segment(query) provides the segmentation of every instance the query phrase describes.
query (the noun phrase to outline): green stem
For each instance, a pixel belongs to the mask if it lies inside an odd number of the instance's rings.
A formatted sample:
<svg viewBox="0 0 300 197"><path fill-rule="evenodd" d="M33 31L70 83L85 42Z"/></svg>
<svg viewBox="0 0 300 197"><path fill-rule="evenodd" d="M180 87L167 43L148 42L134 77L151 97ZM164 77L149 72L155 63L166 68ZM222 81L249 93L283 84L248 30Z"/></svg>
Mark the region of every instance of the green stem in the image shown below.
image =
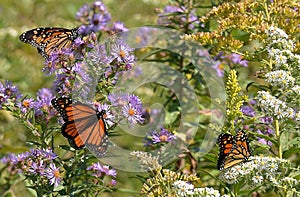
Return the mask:
<svg viewBox="0 0 300 197"><path fill-rule="evenodd" d="M275 123L275 130L276 136L278 139L278 156L281 160L282 158L282 148L280 136L279 126L279 122L276 118Z"/></svg>

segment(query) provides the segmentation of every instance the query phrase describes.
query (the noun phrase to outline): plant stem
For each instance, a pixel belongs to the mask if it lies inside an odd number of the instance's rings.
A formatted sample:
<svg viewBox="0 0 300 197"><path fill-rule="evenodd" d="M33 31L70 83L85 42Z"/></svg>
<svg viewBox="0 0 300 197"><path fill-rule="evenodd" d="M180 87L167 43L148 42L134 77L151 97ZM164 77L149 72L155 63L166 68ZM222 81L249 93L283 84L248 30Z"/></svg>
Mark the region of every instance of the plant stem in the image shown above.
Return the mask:
<svg viewBox="0 0 300 197"><path fill-rule="evenodd" d="M281 139L280 135L279 126L279 122L276 118L275 123L275 130L276 136L278 139L278 156L281 160L282 158L282 148L281 141L280 137Z"/></svg>

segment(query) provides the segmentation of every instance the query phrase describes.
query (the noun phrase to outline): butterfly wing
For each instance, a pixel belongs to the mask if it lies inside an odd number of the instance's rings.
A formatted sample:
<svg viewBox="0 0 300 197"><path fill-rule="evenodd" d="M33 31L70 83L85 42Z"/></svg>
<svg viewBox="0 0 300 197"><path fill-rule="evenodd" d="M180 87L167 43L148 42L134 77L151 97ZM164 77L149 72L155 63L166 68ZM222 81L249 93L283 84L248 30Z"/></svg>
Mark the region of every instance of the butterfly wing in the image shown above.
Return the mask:
<svg viewBox="0 0 300 197"><path fill-rule="evenodd" d="M63 49L64 48L69 48L73 42L78 36L78 28L71 29L50 27L47 27L43 28L38 28L27 31L23 33L19 37L21 41L29 44L37 48L38 52L44 57L47 58L52 52L56 50L58 51Z"/></svg>
<svg viewBox="0 0 300 197"><path fill-rule="evenodd" d="M62 127L62 132L63 136L69 139L70 145L76 149L80 149L86 145L90 149L98 156L103 156L106 151L108 143L108 138L106 130L106 126L102 116L103 112L98 112L88 105L78 102L72 103L72 99L61 97L63 98L57 98L52 100L52 104L59 112L64 119L65 123Z"/></svg>
<svg viewBox="0 0 300 197"><path fill-rule="evenodd" d="M221 134L218 141L220 147L220 151L218 161L217 168L220 170L232 167L233 166L242 162L247 161L251 154L251 152L247 136L243 130L239 131L237 135L233 137L232 135L228 134Z"/></svg>
<svg viewBox="0 0 300 197"><path fill-rule="evenodd" d="M248 138L245 132L241 130L242 131L239 131L237 135L235 137L236 150L239 151L240 155L243 155L244 156L244 160L246 160L251 156L252 152L250 148Z"/></svg>
<svg viewBox="0 0 300 197"><path fill-rule="evenodd" d="M234 143L234 138L233 136L229 134L224 134L224 133L219 135L218 140L217 142L220 148L220 151L218 156L217 169L221 170L222 169L223 169L225 164L225 160L226 160L233 147L235 142Z"/></svg>

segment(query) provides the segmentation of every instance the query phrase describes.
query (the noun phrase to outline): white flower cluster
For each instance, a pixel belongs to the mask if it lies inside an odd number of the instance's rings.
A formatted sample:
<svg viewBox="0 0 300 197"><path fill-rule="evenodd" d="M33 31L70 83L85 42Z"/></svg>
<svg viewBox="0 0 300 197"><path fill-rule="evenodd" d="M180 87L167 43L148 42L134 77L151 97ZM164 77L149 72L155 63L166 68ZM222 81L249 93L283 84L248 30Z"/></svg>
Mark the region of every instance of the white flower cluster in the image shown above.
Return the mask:
<svg viewBox="0 0 300 197"><path fill-rule="evenodd" d="M295 85L291 90L298 95L300 95L300 86L299 85Z"/></svg>
<svg viewBox="0 0 300 197"><path fill-rule="evenodd" d="M138 151L134 151L130 153L130 159L133 160L138 160L138 162L142 169L146 170L147 171L151 170L150 171L158 169L160 169L163 167L159 164L158 159L158 157L152 156L150 153L146 152Z"/></svg>
<svg viewBox="0 0 300 197"><path fill-rule="evenodd" d="M258 186L258 184L262 184L264 182L270 182L274 185L278 185L278 181L283 177L282 171L286 170L285 168L290 164L289 160L282 159L269 157L251 156L248 162L242 163L241 165L237 165L230 168L220 175L222 179L226 182L231 184L237 182L241 180L247 180L247 183L251 185Z"/></svg>
<svg viewBox="0 0 300 197"><path fill-rule="evenodd" d="M295 118L295 114L296 114L294 110L286 105L285 102L284 102L269 94L268 92L264 91L258 91L258 94L256 98L258 100L258 104L261 108L263 110L269 114L274 116L278 119L290 118L291 119Z"/></svg>
<svg viewBox="0 0 300 197"><path fill-rule="evenodd" d="M288 39L288 35L282 30L273 26L270 27L270 28L266 30L266 34L273 40L277 38L283 38Z"/></svg>
<svg viewBox="0 0 300 197"><path fill-rule="evenodd" d="M195 188L193 184L183 181L179 180L173 183L173 188L174 188L176 192L176 196L184 197L188 196L193 197L193 196L202 197L229 197L229 195L221 195L219 191L212 188L207 187L203 188Z"/></svg>
<svg viewBox="0 0 300 197"><path fill-rule="evenodd" d="M282 29L276 28L272 26L267 31L266 29L266 33L268 36L268 44L269 42L268 48L278 48L287 50L291 51L293 50L295 46L293 42L288 38L288 36Z"/></svg>
<svg viewBox="0 0 300 197"><path fill-rule="evenodd" d="M282 70L278 70L270 72L265 75L266 79L266 81L270 83L271 85L280 87L285 88L293 87L295 82L295 78L290 75L289 72Z"/></svg>
<svg viewBox="0 0 300 197"><path fill-rule="evenodd" d="M290 71L294 69L295 65L299 67L300 60L300 56L291 52L294 50L295 46L293 42L289 38L288 40L288 35L282 30L278 28L272 27L271 27L265 32L268 36L268 40L266 41L269 43L267 47L268 54L270 59L272 59L275 67L275 69L281 69L283 68Z"/></svg>

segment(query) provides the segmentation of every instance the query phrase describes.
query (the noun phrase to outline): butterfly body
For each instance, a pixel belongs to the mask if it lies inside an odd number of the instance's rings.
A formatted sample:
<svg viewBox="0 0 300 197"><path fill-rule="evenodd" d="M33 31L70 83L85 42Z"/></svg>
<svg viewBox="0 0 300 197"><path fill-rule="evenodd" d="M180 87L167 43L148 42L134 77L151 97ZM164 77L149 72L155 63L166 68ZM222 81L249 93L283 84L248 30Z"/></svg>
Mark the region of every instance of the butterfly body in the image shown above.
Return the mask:
<svg viewBox="0 0 300 197"><path fill-rule="evenodd" d="M103 118L105 111L98 111L94 109L88 105L80 102L73 102L72 99L65 97L56 98L51 101L53 106L60 114L65 122L62 127L61 130L64 137L68 138L71 146L76 149L80 149L86 146L93 152L100 157L104 155L106 151L108 143L108 139L105 122Z"/></svg>
<svg viewBox="0 0 300 197"><path fill-rule="evenodd" d="M220 147L220 151L218 157L217 168L220 170L224 169L229 168L239 163L247 161L251 154L252 153L250 149L248 139L246 133L243 131L239 131L236 136L235 136L228 134L220 134L217 142Z"/></svg>
<svg viewBox="0 0 300 197"><path fill-rule="evenodd" d="M43 57L48 58L51 53L55 51L59 51L63 49L64 48L70 48L75 39L78 37L78 28L70 29L54 27L46 27L42 28L38 28L27 31L23 33L19 37L21 41L29 44L37 48L38 51Z"/></svg>

